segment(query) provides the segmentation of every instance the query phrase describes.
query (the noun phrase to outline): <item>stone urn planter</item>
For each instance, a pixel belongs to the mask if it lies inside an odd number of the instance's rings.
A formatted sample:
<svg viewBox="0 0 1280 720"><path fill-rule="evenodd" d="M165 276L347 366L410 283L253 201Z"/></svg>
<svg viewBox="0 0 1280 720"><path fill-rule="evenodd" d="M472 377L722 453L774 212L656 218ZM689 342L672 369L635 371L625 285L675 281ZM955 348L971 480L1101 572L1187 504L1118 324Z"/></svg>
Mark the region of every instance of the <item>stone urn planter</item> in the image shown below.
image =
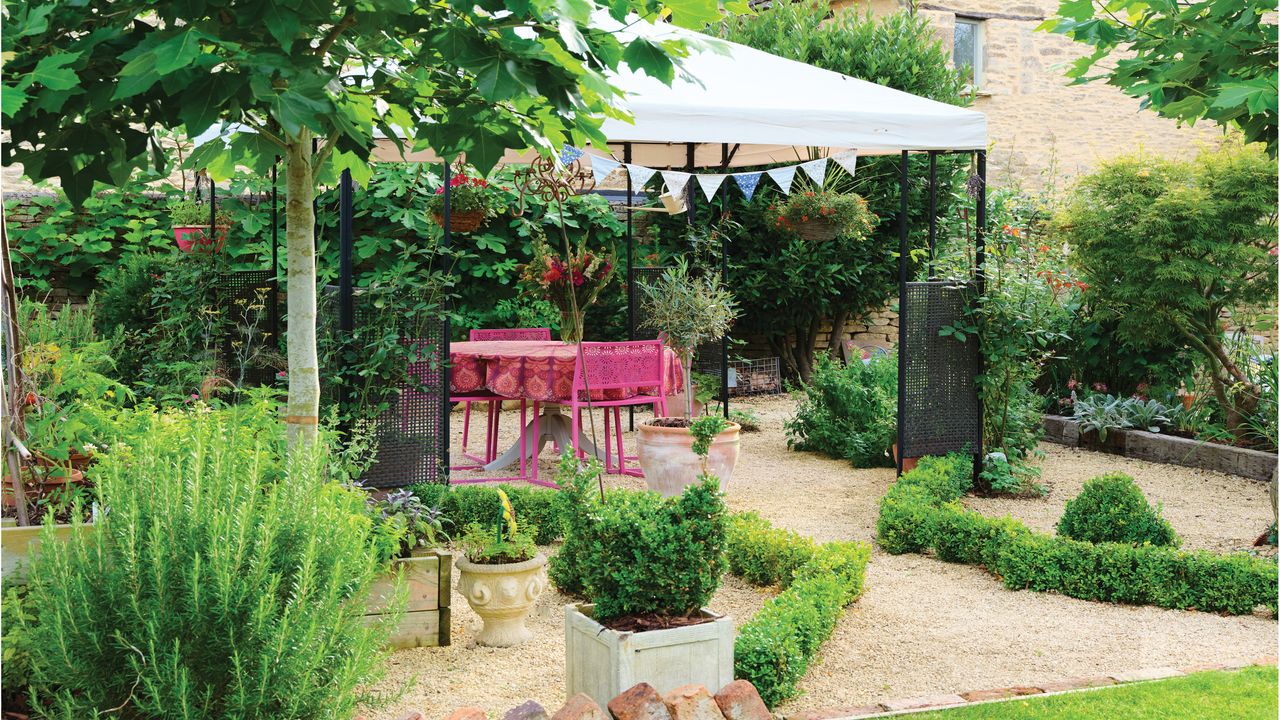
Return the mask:
<svg viewBox="0 0 1280 720"><path fill-rule="evenodd" d="M639 460L647 487L668 497L680 495L687 486L694 483L702 470L702 460L692 451L693 437L687 427L663 427L650 421L637 426L637 444ZM721 491L727 490L740 450L740 424L730 422L728 428L715 436L710 449L707 464L708 471L719 478Z"/></svg>
<svg viewBox="0 0 1280 720"><path fill-rule="evenodd" d="M366 602L365 621L371 623L380 622L394 595L398 575L403 575L408 597L402 617L388 639L388 646L396 649L443 646L450 645L450 609L452 590L452 552L440 549L432 549L419 552L410 557L393 560L391 571L374 582Z"/></svg>
<svg viewBox="0 0 1280 720"><path fill-rule="evenodd" d="M703 685L713 694L733 681L734 649L735 632L732 619L705 609L701 611L707 622L668 629L633 632L614 631L596 622L592 616L592 604L570 604L565 607L567 696L585 693L603 706L620 693L641 682L650 683L661 695L687 684Z"/></svg>
<svg viewBox="0 0 1280 720"><path fill-rule="evenodd" d="M464 556L455 563L460 573L460 588L469 605L483 621L483 627L477 638L478 644L494 647L509 647L518 645L532 638L532 634L525 626L526 617L547 585L546 566L547 558L540 553L533 558L520 563L488 564L471 563Z"/></svg>

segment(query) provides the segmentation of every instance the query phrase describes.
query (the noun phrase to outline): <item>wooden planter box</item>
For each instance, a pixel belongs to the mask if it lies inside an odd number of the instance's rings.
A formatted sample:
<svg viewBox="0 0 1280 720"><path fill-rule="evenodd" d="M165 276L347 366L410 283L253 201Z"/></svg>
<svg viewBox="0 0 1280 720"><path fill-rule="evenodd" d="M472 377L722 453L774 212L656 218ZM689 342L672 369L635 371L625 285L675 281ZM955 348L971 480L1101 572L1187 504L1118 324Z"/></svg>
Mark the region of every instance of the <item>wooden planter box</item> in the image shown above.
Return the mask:
<svg viewBox="0 0 1280 720"><path fill-rule="evenodd" d="M0 576L7 582L25 582L28 565L39 551L43 526L18 526L6 517L4 526L0 528ZM55 526L56 536L62 540L69 538L74 530L71 524L60 524Z"/></svg>
<svg viewBox="0 0 1280 720"><path fill-rule="evenodd" d="M703 616L715 619L706 623L684 627L635 633L614 631L599 624L591 617L592 605L569 604L565 609L567 697L583 692L603 706L611 699L640 682L648 682L662 695L684 684L703 685L713 694L733 680L735 630L731 618L702 609Z"/></svg>
<svg viewBox="0 0 1280 720"><path fill-rule="evenodd" d="M404 614L397 628L388 639L388 645L397 649L444 646L450 645L450 609L453 553L436 548L421 555L394 561L392 572L376 581L372 588L366 606L366 620L371 623L380 621L384 610L394 596L396 573L403 571L408 595Z"/></svg>

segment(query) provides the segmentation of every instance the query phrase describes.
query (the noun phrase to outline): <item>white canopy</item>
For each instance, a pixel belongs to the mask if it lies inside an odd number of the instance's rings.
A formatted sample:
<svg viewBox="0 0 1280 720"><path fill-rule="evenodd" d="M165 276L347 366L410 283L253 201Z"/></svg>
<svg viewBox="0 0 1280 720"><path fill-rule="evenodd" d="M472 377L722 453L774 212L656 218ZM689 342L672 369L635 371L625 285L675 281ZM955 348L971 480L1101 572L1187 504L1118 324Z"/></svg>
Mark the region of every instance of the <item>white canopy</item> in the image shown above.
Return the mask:
<svg viewBox="0 0 1280 720"><path fill-rule="evenodd" d="M592 25L616 32L625 40L639 36L655 42L679 38L695 43L670 87L654 78L624 69L609 80L627 94L623 104L633 117L632 122L610 119L602 127L616 159L622 159L621 144L632 143L631 162L657 168L687 166L689 145L694 143L695 167L735 167L803 161L840 150L855 150L861 155L898 153L903 150L974 150L987 148L986 117L980 112L945 104L773 55L735 43L719 40L666 23L656 24L637 19L625 25L600 12ZM376 155L380 160L439 160L432 152L419 152L403 157L385 140ZM528 153L508 152L504 163L528 162ZM729 162L725 163L725 145L729 145Z"/></svg>
<svg viewBox="0 0 1280 720"><path fill-rule="evenodd" d="M684 166L686 143L712 143L715 148L699 148L696 165L720 165L722 144L739 145L729 165L739 166L810 159L806 148L855 149L861 154L883 154L911 150L974 150L987 148L986 119L983 113L934 101L725 41L707 42L706 36L672 25L637 21L624 28L616 24L621 35L640 36L655 42L677 38L702 41L684 61L684 69L669 87L656 79L623 69L610 82L627 92L626 106L635 118L633 123L609 119L602 128L612 146L623 142L677 144L665 151L633 146L633 162L654 166Z"/></svg>

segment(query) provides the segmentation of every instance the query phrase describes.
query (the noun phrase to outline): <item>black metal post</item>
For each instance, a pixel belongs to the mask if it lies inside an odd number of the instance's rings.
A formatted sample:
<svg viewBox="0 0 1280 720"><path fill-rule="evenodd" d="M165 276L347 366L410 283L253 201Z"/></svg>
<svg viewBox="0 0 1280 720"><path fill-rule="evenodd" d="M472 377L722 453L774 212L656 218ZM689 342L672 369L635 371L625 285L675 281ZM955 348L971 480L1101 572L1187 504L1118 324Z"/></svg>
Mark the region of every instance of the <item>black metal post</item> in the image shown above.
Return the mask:
<svg viewBox="0 0 1280 720"><path fill-rule="evenodd" d="M215 184L211 176L209 176L209 233L206 242L215 242L216 224L216 211Z"/></svg>
<svg viewBox="0 0 1280 720"><path fill-rule="evenodd" d="M975 256L976 269L975 280L977 291L974 302L982 302L985 289L985 242L987 231L987 224L986 150L978 150L976 156L979 185L976 201ZM980 422L979 443L974 459L974 483L976 488L983 468L985 453L985 439ZM978 363L978 375L985 373L985 365L979 344ZM979 418L986 416L980 392L978 398ZM981 343L980 338L975 337L975 341Z"/></svg>
<svg viewBox="0 0 1280 720"><path fill-rule="evenodd" d="M450 426L451 405L449 401L450 397L450 325L447 307L441 307L441 342L444 346L438 350L438 355L440 368L439 372L443 380L441 384L441 402L440 435L441 471L445 480L445 485L449 484L451 463L450 454L451 437ZM443 178L443 206L442 218L443 222L441 248L447 249L451 243L451 168L447 159L444 161Z"/></svg>
<svg viewBox="0 0 1280 720"><path fill-rule="evenodd" d="M688 202L687 225L693 225L695 221L695 201L697 192L697 188L693 188L688 193ZM693 173L695 169L695 143L686 143L686 163L685 168L686 172ZM696 185L696 180L691 179Z"/></svg>
<svg viewBox="0 0 1280 720"><path fill-rule="evenodd" d="M729 415L729 400L728 379L729 375L728 362L728 356L729 338L727 334L721 338L720 356L721 368L721 400L723 417L727 419ZM721 232L721 282L727 284L728 265L727 260L727 242L725 234ZM722 169L726 169L730 160L729 144L722 142Z"/></svg>
<svg viewBox="0 0 1280 720"><path fill-rule="evenodd" d="M271 199L272 206L271 210L272 268L272 283L270 296L271 300L270 323L274 341L278 348L280 344L279 291L279 244L278 240L279 220L278 189L278 168L280 159L277 155L272 167L271 178L272 182Z"/></svg>
<svg viewBox="0 0 1280 720"><path fill-rule="evenodd" d="M633 300L635 293L633 221L634 190L630 172L625 173L627 186L626 195L627 285L627 316L628 340L636 340L635 311ZM623 162L629 164L632 160L632 144L626 141L623 145ZM635 406L628 406L629 431L635 431Z"/></svg>
<svg viewBox="0 0 1280 720"><path fill-rule="evenodd" d="M937 163L938 155L937 151L929 151L929 201L928 252L928 276L932 277L935 258L937 227Z"/></svg>
<svg viewBox="0 0 1280 720"><path fill-rule="evenodd" d="M318 204L320 192L313 192L313 250L318 257L319 254L319 221ZM311 140L311 157L313 162L318 150L318 139L313 137Z"/></svg>
<svg viewBox="0 0 1280 720"><path fill-rule="evenodd" d="M339 288L338 307L340 342L345 345L352 343L354 330L353 283L353 184L349 170L344 170L340 176L339 187ZM340 407L349 408L351 399L351 388L347 382L340 387Z"/></svg>
<svg viewBox="0 0 1280 720"><path fill-rule="evenodd" d="M901 476L905 449L906 368L907 300L906 296L907 278L907 259L909 254L908 201L908 179L909 157L908 152L903 150L900 157L900 195L898 224L899 238L898 278L899 285L898 334L898 357L897 440L895 456L896 472Z"/></svg>

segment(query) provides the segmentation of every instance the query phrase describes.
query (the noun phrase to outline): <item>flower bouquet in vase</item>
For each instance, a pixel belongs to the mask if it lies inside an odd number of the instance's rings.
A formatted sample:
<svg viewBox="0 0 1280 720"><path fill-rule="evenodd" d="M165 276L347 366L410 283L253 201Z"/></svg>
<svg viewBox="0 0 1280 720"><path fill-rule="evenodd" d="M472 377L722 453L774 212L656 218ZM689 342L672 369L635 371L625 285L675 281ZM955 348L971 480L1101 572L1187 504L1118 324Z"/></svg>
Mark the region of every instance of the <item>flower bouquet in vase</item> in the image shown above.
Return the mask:
<svg viewBox="0 0 1280 720"><path fill-rule="evenodd" d="M545 240L538 238L533 241L533 259L521 269L520 279L528 294L549 300L561 313L561 339L568 344L581 342L583 331L583 315L587 307L595 302L600 292L611 281L615 268L612 256L604 250L592 250L582 245L574 247L567 258L553 250Z"/></svg>

